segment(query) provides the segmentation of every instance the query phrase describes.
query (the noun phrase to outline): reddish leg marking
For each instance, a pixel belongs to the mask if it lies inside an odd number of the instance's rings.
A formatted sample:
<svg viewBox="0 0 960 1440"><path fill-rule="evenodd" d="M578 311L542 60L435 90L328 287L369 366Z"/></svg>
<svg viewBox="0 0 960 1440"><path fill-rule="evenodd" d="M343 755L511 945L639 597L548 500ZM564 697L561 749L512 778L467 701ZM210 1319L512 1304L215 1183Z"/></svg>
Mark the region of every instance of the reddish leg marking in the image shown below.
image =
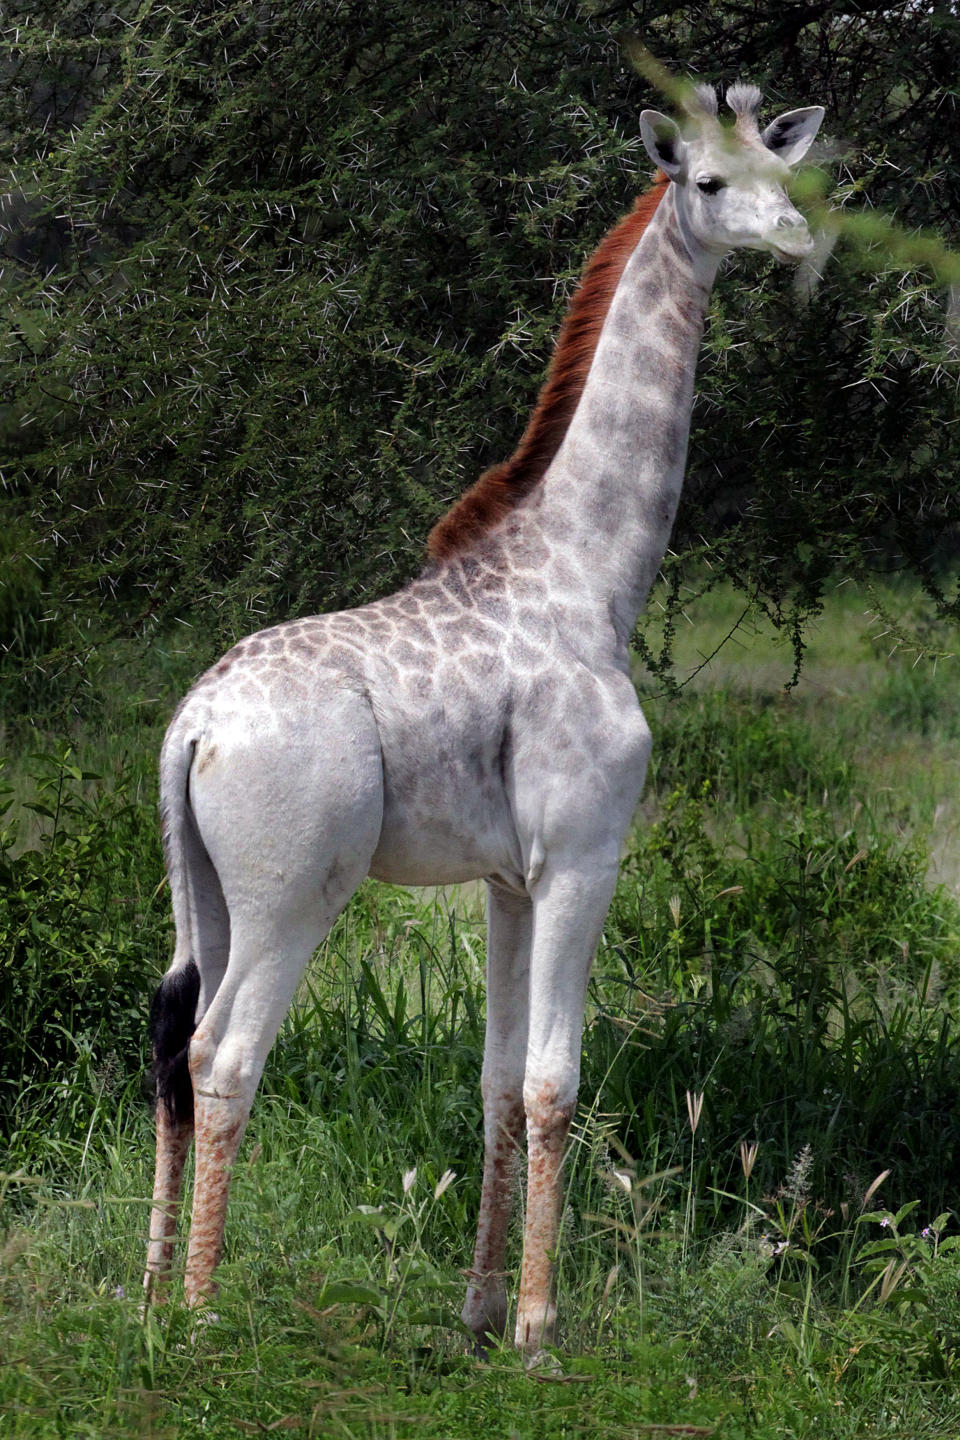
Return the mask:
<svg viewBox="0 0 960 1440"><path fill-rule="evenodd" d="M196 1175L194 1185L193 1207L185 1277L185 1294L188 1306L198 1306L217 1293L213 1273L221 1257L231 1171L237 1155L248 1117L224 1119L224 1102L198 1095L196 1103Z"/></svg>
<svg viewBox="0 0 960 1440"><path fill-rule="evenodd" d="M558 1241L564 1194L564 1161L573 1108L555 1106L546 1095L527 1112L528 1156L528 1178L523 1258L518 1306L516 1344L531 1354L555 1340L556 1308L553 1290L555 1257Z"/></svg>
<svg viewBox="0 0 960 1440"><path fill-rule="evenodd" d="M192 1122L176 1124L170 1119L162 1099L156 1109L156 1164L144 1289L147 1302L160 1298L163 1285L169 1277L172 1267L180 1195L184 1168L193 1132Z"/></svg>
<svg viewBox="0 0 960 1440"><path fill-rule="evenodd" d="M509 1223L516 1182L520 1144L525 1117L522 1099L508 1093L498 1097L494 1104L494 1123L487 1133L481 1201L476 1244L472 1267L468 1273L469 1287L462 1314L463 1321L474 1333L481 1344L490 1333L501 1337L506 1330L507 1304L504 1267Z"/></svg>

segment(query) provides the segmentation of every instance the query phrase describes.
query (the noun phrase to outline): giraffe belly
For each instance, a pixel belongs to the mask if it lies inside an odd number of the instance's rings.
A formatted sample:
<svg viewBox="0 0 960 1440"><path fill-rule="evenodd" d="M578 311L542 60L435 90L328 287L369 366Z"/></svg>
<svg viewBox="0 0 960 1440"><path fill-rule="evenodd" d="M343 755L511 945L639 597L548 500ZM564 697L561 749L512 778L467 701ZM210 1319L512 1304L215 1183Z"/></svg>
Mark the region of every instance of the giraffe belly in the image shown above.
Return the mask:
<svg viewBox="0 0 960 1440"><path fill-rule="evenodd" d="M522 874L521 851L507 799L502 787L490 782L463 783L464 777L449 773L430 786L429 776L419 775L412 791L390 784L387 772L381 835L368 872L375 878L403 885L432 885L464 882L501 872Z"/></svg>
<svg viewBox="0 0 960 1440"><path fill-rule="evenodd" d="M414 830L385 823L369 872L373 878L400 885L437 885L461 883L497 874L521 876L522 867L513 847L497 836L460 836L454 826L437 825L418 827Z"/></svg>
<svg viewBox="0 0 960 1440"><path fill-rule="evenodd" d="M371 864L369 874L372 878L402 887L451 885L464 883L488 877L496 871L490 867L472 863L455 864L442 857L425 855L414 857L405 856L398 858L378 855Z"/></svg>

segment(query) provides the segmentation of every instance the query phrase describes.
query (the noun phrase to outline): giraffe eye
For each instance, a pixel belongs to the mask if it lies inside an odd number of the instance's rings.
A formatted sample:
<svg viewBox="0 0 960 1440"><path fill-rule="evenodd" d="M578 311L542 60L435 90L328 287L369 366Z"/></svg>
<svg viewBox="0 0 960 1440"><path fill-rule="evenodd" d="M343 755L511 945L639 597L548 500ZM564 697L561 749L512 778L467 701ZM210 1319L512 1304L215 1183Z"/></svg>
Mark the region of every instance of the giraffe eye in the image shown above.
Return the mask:
<svg viewBox="0 0 960 1440"><path fill-rule="evenodd" d="M718 178L713 177L697 180L697 187L703 193L709 195L715 195L726 187L726 182Z"/></svg>

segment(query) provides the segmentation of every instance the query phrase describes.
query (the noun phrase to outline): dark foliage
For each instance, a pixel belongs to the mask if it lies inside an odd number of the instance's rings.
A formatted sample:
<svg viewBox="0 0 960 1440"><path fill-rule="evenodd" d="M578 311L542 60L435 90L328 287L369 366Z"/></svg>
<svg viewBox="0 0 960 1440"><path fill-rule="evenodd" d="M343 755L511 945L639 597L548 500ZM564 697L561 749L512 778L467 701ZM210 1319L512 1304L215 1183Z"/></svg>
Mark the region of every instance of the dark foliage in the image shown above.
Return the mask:
<svg viewBox="0 0 960 1440"><path fill-rule="evenodd" d="M26 807L36 816L39 830L32 842L0 822L0 1138L11 1143L23 1124L40 1129L51 1122L62 1132L86 1128L92 1098L110 1094L143 1068L147 993L165 958L169 928L154 815L149 807L128 802L123 782L102 788L96 778L82 773L67 756L35 759L31 778L36 798ZM0 786L0 811L7 809L10 791Z"/></svg>
<svg viewBox="0 0 960 1440"><path fill-rule="evenodd" d="M828 811L824 779L831 779L834 802L850 793L850 771L815 762L812 733L764 713L751 726L736 712L719 727L701 795L707 797L713 777L754 807L743 849L716 845L707 801L676 789L625 862L607 927L594 993L600 1011L584 1053L588 1085L602 1087L602 1112L616 1117L627 1149L650 1165L696 1162L717 1214L738 1184L739 1141L748 1136L762 1143L758 1185L773 1191L800 1150L809 1146L814 1192L824 1205L854 1209L873 1176L892 1165L891 1192L900 1202L920 1194L932 1211L950 1207L960 1171L960 1127L955 1104L960 1082L960 1046L942 993L956 994L954 967L960 911L949 892L927 888L925 854L877 832L860 833ZM728 763L729 739L736 729L745 736L744 761L754 744L772 741L765 793L751 792L752 765L738 775ZM707 1097L695 1146L684 1099L687 1089ZM680 755L697 771L697 747L679 742ZM797 793L816 786L822 798L800 800Z"/></svg>
<svg viewBox="0 0 960 1440"><path fill-rule="evenodd" d="M636 34L672 66L721 81L744 75L765 87L772 107L824 101L836 203L886 209L908 230L925 225L948 238L958 220L957 17L951 5L686 5L553 3L513 6L374 3L98 7L41 0L26 13L7 8L0 148L17 184L3 214L3 294L10 316L0 403L5 510L15 519L14 574L41 574L46 624L14 639L12 661L43 652L48 676L81 645L89 623L131 633L159 618L194 612L223 640L268 618L361 600L393 587L418 566L428 525L486 464L507 453L523 428L568 291L586 254L648 179L635 119L642 104L664 104L624 58ZM681 556L704 556L787 622L813 610L831 569L910 566L933 584L950 555L957 522L955 380L943 347L944 296L922 272L904 272L842 243L812 301L800 307L788 273L740 262L717 291L702 368L686 498L674 542Z"/></svg>

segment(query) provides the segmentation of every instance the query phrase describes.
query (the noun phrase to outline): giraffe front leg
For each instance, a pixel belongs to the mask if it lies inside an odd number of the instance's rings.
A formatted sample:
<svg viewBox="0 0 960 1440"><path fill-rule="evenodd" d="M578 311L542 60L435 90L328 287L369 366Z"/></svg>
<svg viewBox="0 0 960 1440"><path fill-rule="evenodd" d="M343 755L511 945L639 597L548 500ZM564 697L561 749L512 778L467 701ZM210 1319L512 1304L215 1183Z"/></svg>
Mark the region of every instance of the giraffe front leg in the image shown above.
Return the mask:
<svg viewBox="0 0 960 1440"><path fill-rule="evenodd" d="M564 1194L564 1165L569 1129L576 1108L586 987L591 963L617 879L617 861L615 856L603 863L594 859L585 871L546 869L535 891L533 941L531 962L529 1035L523 1094L527 1125L528 1171L523 1256L515 1338L517 1346L532 1358L556 1339L554 1272Z"/></svg>
<svg viewBox="0 0 960 1440"><path fill-rule="evenodd" d="M482 1193L475 1250L462 1317L476 1338L478 1347L485 1347L490 1336L503 1337L507 1323L507 1299L505 1267L507 1237L524 1123L523 1082L526 1056L530 949L532 910L530 899L488 882L487 895L487 1015L482 1082L485 1148Z"/></svg>

